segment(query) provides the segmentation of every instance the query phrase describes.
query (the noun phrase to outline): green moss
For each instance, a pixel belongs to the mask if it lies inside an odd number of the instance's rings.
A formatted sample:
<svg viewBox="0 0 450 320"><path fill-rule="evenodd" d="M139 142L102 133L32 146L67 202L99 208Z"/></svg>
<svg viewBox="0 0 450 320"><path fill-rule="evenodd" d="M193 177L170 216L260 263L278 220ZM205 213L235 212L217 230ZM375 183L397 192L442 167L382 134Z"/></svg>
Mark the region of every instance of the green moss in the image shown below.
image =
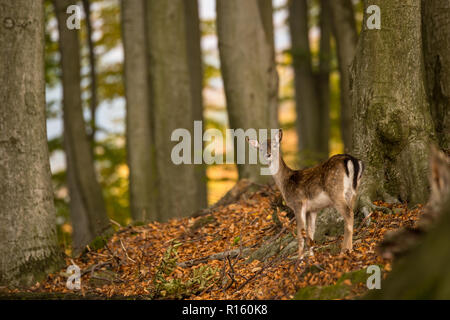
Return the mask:
<svg viewBox="0 0 450 320"><path fill-rule="evenodd" d="M28 287L35 284L37 282L42 282L47 276L47 275L60 269L63 265L64 261L62 253L57 249L59 248L54 248L49 255L42 259L32 259L28 260L25 264L21 265L11 278L4 278L0 279L0 282L13 287Z"/></svg>
<svg viewBox="0 0 450 320"><path fill-rule="evenodd" d="M143 221L135 221L130 224L133 226L143 226L149 224Z"/></svg>
<svg viewBox="0 0 450 320"><path fill-rule="evenodd" d="M104 247L107 243L114 233L114 232L111 228L109 229L101 235L94 238L89 245L89 247L90 249L95 251Z"/></svg>
<svg viewBox="0 0 450 320"><path fill-rule="evenodd" d="M369 275L366 273L366 268L354 271L343 274L334 285L326 286L311 286L302 288L298 290L293 299L296 300L320 300L341 299L345 298L351 294L353 287L359 285L357 284L365 283ZM351 284L346 281L344 280L350 280ZM315 270L311 270L311 272Z"/></svg>

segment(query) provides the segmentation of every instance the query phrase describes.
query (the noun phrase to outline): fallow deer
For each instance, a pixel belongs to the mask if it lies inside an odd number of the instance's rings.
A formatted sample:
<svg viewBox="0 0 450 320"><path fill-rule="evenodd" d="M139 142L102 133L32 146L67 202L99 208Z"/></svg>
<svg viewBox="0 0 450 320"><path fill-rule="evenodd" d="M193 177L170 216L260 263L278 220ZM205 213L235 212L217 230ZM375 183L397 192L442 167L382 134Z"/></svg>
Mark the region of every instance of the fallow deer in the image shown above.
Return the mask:
<svg viewBox="0 0 450 320"><path fill-rule="evenodd" d="M297 223L298 245L299 258L302 258L306 235L314 241L316 214L321 210L328 207L333 207L344 217L344 238L341 251L352 250L352 239L354 215L353 210L356 200L357 189L364 170L363 162L350 155L344 154L334 155L326 161L314 167L302 170L291 170L283 160L280 148L280 143L282 139L282 129L275 134L274 142L269 139L260 144L257 140L248 140L249 144L258 149L267 162L271 173L286 203L295 213Z"/></svg>

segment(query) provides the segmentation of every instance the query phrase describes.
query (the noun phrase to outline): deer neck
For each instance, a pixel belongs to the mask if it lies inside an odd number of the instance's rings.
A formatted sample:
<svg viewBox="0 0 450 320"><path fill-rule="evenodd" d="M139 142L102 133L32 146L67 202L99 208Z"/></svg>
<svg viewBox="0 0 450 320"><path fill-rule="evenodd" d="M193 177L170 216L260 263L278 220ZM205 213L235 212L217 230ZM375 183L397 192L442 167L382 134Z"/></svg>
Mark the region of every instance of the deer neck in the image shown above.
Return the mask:
<svg viewBox="0 0 450 320"><path fill-rule="evenodd" d="M288 167L284 161L281 154L281 149L278 153L278 166L274 163L271 164L270 169L275 182L280 190L281 190L284 183L284 180L289 176L290 176L293 171L293 170Z"/></svg>

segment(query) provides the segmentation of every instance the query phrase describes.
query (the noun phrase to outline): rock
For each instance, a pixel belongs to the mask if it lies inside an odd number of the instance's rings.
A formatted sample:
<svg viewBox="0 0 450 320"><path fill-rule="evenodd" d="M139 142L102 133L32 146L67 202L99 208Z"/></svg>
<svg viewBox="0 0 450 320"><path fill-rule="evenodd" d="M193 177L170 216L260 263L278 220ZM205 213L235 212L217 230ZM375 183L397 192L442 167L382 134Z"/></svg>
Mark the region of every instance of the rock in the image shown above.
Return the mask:
<svg viewBox="0 0 450 320"><path fill-rule="evenodd" d="M316 221L316 230L314 238L315 242L319 243L323 243L325 241L330 237L335 237L339 236L343 234L344 226L344 222L343 218L334 208L328 208L321 211L318 215Z"/></svg>

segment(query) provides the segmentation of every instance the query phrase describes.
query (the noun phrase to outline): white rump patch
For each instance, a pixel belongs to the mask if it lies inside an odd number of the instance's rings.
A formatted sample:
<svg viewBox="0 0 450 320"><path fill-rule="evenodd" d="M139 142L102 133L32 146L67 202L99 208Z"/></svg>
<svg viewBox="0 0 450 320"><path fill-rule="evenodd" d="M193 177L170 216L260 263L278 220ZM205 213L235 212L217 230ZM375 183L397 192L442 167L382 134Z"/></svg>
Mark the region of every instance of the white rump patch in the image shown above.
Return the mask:
<svg viewBox="0 0 450 320"><path fill-rule="evenodd" d="M350 160L348 161L347 162L348 176L344 174L343 189L343 194L344 198L347 202L349 205L351 202L351 200L354 194L353 186L354 168L353 162Z"/></svg>

